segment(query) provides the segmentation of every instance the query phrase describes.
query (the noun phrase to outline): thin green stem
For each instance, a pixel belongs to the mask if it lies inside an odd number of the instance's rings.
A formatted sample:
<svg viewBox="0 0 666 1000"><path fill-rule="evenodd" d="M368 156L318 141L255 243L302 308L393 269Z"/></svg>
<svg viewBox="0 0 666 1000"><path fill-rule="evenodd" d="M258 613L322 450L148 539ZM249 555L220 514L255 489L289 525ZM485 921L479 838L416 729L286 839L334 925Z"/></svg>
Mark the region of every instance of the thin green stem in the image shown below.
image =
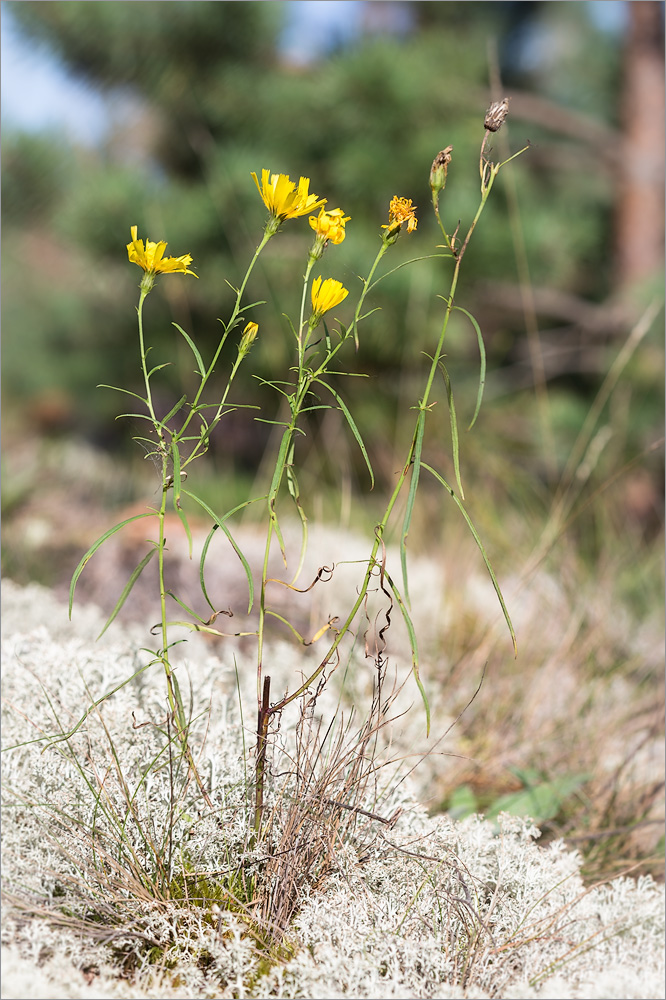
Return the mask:
<svg viewBox="0 0 666 1000"><path fill-rule="evenodd" d="M311 381L310 378L299 372L297 389L290 401L292 413L290 421L283 434L267 500L268 524L261 579L259 609L257 665L257 699L260 707L262 696L262 671L265 625L266 609L265 596L268 577L268 568L271 546L277 523L276 505L278 496L291 450L294 434Z"/></svg>
<svg viewBox="0 0 666 1000"><path fill-rule="evenodd" d="M268 522L260 589L258 632L257 668L257 694L258 710L261 718L263 693L262 686L262 672L266 611L266 590L270 552L277 518L275 509L277 498L285 470L294 432L309 383L304 366L304 354L308 339L303 337L303 330L305 322L305 307L310 274L315 260L309 259L304 277L298 328L297 333L297 369L296 388L290 400L291 420L282 437L272 481L267 500Z"/></svg>
<svg viewBox="0 0 666 1000"><path fill-rule="evenodd" d="M137 309L139 339L141 363L146 393L146 401L151 418L156 432L161 443L163 443L163 431L161 423L157 418L154 408L150 383L150 377L147 366L147 353L145 345L143 326L143 304L149 291L141 287L139 303Z"/></svg>
<svg viewBox="0 0 666 1000"><path fill-rule="evenodd" d="M166 590L164 574L164 552L166 544L165 529L165 521L167 497L167 486L168 470L166 456L162 461L162 487L160 508L158 514L159 535L158 540L158 566L160 601L162 647L161 658L169 682L171 670L167 654L168 644L168 631L166 611ZM173 699L171 689L169 685L170 709L176 712L176 705Z"/></svg>
<svg viewBox="0 0 666 1000"><path fill-rule="evenodd" d="M304 354L307 347L311 331L309 327L307 335L303 339L303 332L305 324L305 311L309 279L315 260L309 257L303 284L298 330L298 363L299 381L304 368Z"/></svg>
<svg viewBox="0 0 666 1000"><path fill-rule="evenodd" d="M371 282L375 272L383 256L386 252L390 244L387 243L383 240L379 251L367 276L363 282L363 287L354 316L352 324L356 349L358 352L359 344L357 326L360 319L360 314L366 297L372 286Z"/></svg>
<svg viewBox="0 0 666 1000"><path fill-rule="evenodd" d="M161 647L157 655L164 668L166 682L169 711L175 723L179 742L190 771L195 780L208 807L212 809L212 803L196 766L190 746L187 730L187 723L177 681L170 663L168 652L169 645L166 606L166 589L164 568L164 554L166 546L165 523L168 491L170 487L169 464L169 453L164 442L164 425L158 419L155 412L152 397L143 329L143 305L149 290L142 288L137 309L141 362L146 392L146 402L151 419L160 443L162 488L160 507L157 513L158 521L158 568L160 603L160 625ZM174 447L178 446L174 435Z"/></svg>
<svg viewBox="0 0 666 1000"><path fill-rule="evenodd" d="M211 361L206 371L202 376L199 387L190 406L190 411L175 439L181 440L196 412L205 387L213 373L226 339L233 328L241 310L241 301L248 281L260 254L271 237L274 233L266 231L261 240L248 267L242 282L237 292L236 299L231 315ZM221 410L222 403L218 410L218 415Z"/></svg>
<svg viewBox="0 0 666 1000"><path fill-rule="evenodd" d="M220 421L223 415L223 410L233 382L237 372L245 356L239 353L233 366L214 417L206 428L205 432L197 442L190 454L181 463L181 470L182 470L207 450L209 438ZM174 435L174 441L178 444L184 430L184 426L179 433Z"/></svg>

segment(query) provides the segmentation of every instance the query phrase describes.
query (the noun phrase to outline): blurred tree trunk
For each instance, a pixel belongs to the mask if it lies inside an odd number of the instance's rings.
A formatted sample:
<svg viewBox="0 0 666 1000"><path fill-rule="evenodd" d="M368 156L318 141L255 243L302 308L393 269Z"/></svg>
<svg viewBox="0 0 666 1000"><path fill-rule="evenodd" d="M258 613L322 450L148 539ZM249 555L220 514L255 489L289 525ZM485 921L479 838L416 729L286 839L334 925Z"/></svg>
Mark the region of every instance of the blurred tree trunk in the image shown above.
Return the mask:
<svg viewBox="0 0 666 1000"><path fill-rule="evenodd" d="M619 292L628 291L663 268L664 248L664 161L665 124L663 3L644 0L627 4L629 25L624 54L624 74L621 113L624 141L616 223L616 287Z"/></svg>

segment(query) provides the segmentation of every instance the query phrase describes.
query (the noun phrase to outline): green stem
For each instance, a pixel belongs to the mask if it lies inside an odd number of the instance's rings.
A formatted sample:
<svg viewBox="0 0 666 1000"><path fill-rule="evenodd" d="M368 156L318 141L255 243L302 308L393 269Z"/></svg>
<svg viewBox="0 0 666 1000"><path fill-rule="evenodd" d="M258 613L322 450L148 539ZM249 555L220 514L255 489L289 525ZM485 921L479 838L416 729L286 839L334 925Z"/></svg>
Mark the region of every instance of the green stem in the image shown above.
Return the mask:
<svg viewBox="0 0 666 1000"><path fill-rule="evenodd" d="M453 238L449 237L441 218L439 210L439 198L440 192L433 190L432 193L432 197L433 209L439 226L444 238L447 247L455 257L457 255L454 247Z"/></svg>
<svg viewBox="0 0 666 1000"><path fill-rule="evenodd" d="M311 332L309 325L307 335L303 339L303 331L305 323L305 309L309 279L315 260L308 257L308 262L304 278L301 303L298 330L298 361L299 383L304 367L304 354L308 344Z"/></svg>
<svg viewBox="0 0 666 1000"><path fill-rule="evenodd" d="M163 431L161 422L157 419L153 403L150 382L150 378L147 366L147 352L145 346L143 326L143 305L149 291L141 287L139 303L137 308L138 326L140 349L141 363L146 393L146 401L151 419L160 442L163 446Z"/></svg>
<svg viewBox="0 0 666 1000"><path fill-rule="evenodd" d="M223 410L233 381L242 361L244 360L244 356L239 353L233 366L223 393L221 400L214 416L210 423L207 427L205 432L197 442L192 451L181 463L181 471L188 465L205 452L208 446L208 441L215 428L220 421L223 415ZM178 443L186 426L184 425L180 432L174 435L174 441Z"/></svg>
<svg viewBox="0 0 666 1000"><path fill-rule="evenodd" d="M366 279L364 279L362 292L355 312L352 327L354 335L356 349L358 352L359 346L357 327L360 318L360 314L366 297L372 286L371 280L383 256L386 252L390 245L383 240L380 249L370 270Z"/></svg>
<svg viewBox="0 0 666 1000"><path fill-rule="evenodd" d="M208 807L212 809L212 803L196 766L188 739L186 718L177 680L170 663L168 652L168 625L166 611L166 591L164 569L164 554L166 545L165 522L168 490L170 485L168 464L169 456L164 443L164 429L155 412L152 397L149 374L146 361L147 353L145 346L143 326L143 306L148 290L142 288L137 309L141 362L146 392L146 402L151 419L160 442L159 448L162 460L161 470L162 486L160 507L158 513L158 567L160 602L160 620L161 650L157 653L165 673L169 711L175 723L178 741L191 773L195 780Z"/></svg>
<svg viewBox="0 0 666 1000"><path fill-rule="evenodd" d="M166 546L165 523L168 487L168 467L167 456L162 457L162 496L158 518L159 525L158 548L158 563L161 619L161 635L162 647L158 654L164 669L167 687L167 695L170 712L175 723L178 741L191 773L197 784L207 806L212 809L213 805L194 760L187 732L187 723L178 683L169 659L168 646L168 625L166 611L166 591L164 571L164 553Z"/></svg>
<svg viewBox="0 0 666 1000"><path fill-rule="evenodd" d="M233 328L241 310L241 301L248 281L258 258L268 241L274 233L266 231L252 258L237 294L233 310L208 368L202 377L200 385L190 406L190 411L175 439L181 440L193 417L206 385L213 373L226 339ZM189 464L190 458L182 464ZM218 409L219 415L222 404ZM235 369L239 366L237 361Z"/></svg>
<svg viewBox="0 0 666 1000"><path fill-rule="evenodd" d="M298 364L295 390L290 398L291 418L282 438L267 501L269 519L262 571L259 608L257 666L257 693L258 709L260 714L264 693L262 687L262 670L266 611L265 598L270 551L277 519L275 508L279 491L289 459L294 435L304 402L315 375L305 367L305 354L312 331L308 324L307 333L304 338L305 312L309 279L316 259L309 258L304 277L297 337ZM318 372L322 371L321 365Z"/></svg>
<svg viewBox="0 0 666 1000"><path fill-rule="evenodd" d="M257 700L260 708L262 699L262 671L265 624L265 596L268 577L268 566L271 546L277 520L275 507L289 457L294 434L305 398L313 379L300 370L296 390L290 401L292 413L290 421L283 434L267 500L267 506L269 519L262 570L259 607L257 665Z"/></svg>

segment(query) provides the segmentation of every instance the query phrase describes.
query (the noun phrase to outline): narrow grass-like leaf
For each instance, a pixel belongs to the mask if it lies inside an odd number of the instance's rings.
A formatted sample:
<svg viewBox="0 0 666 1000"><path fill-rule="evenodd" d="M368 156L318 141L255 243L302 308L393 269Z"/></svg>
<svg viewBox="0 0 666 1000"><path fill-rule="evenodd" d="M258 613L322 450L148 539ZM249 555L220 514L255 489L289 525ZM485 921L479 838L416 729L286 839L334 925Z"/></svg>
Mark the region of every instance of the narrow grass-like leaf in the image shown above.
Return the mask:
<svg viewBox="0 0 666 1000"><path fill-rule="evenodd" d="M166 424L180 409L187 399L187 394L184 394L169 412L162 418L161 423Z"/></svg>
<svg viewBox="0 0 666 1000"><path fill-rule="evenodd" d="M149 459L157 459L161 454L160 450L156 443L153 439L147 438L140 435L133 435L131 440L141 443L146 446L143 458L144 460Z"/></svg>
<svg viewBox="0 0 666 1000"><path fill-rule="evenodd" d="M70 585L69 594L69 615L70 621L72 610L74 593L77 581L86 564L106 540L126 525L139 519L157 516L156 512L148 512L132 516L109 529L101 536L96 540L80 561L74 572Z"/></svg>
<svg viewBox="0 0 666 1000"><path fill-rule="evenodd" d="M426 722L427 734L429 736L431 720L429 701L423 684L420 677L419 666L418 646L415 628L410 616L404 600L389 573L384 570L383 575L388 582L392 593L398 605L407 629L408 633L412 656L412 667L415 680L423 701L426 714Z"/></svg>
<svg viewBox="0 0 666 1000"><path fill-rule="evenodd" d="M293 468L293 454L289 463L286 467L286 471L287 487L296 507L301 524L302 534L300 555L298 564L293 578L293 582L298 578L304 564L308 540L308 520L303 507L300 501L300 491L297 478Z"/></svg>
<svg viewBox="0 0 666 1000"><path fill-rule="evenodd" d="M172 745L177 744L177 737L170 734L165 734L168 741L149 761L139 781L132 792L127 788L126 810L119 839L119 848L123 847L127 840L125 831L129 821L136 820L138 812L135 806L135 800L142 787L147 784L161 757L165 756L170 750ZM162 844L155 844L146 832L142 823L136 821L136 827L140 835L147 854L152 855L155 869L159 869L168 848L171 831L167 823L162 834ZM182 760L182 751L179 756ZM180 770L178 766L176 773ZM118 756L114 752L114 757Z"/></svg>
<svg viewBox="0 0 666 1000"><path fill-rule="evenodd" d="M325 387L333 396L341 409L356 440L363 456L370 475L371 483L371 489L374 488L375 481L373 471L367 451L360 433L350 411L338 393L329 385L325 381L317 380L319 384Z"/></svg>
<svg viewBox="0 0 666 1000"><path fill-rule="evenodd" d="M282 315L286 321L293 335L295 340L298 341L298 335L291 319L285 312Z"/></svg>
<svg viewBox="0 0 666 1000"><path fill-rule="evenodd" d="M171 366L172 364L171 362L167 362L156 366L149 371L147 377L149 380L153 374L162 369Z"/></svg>
<svg viewBox="0 0 666 1000"><path fill-rule="evenodd" d="M450 378L447 370L440 358L438 362L438 366L442 372L446 387L451 426L453 458L456 481L462 499L465 499L460 474L459 449L459 440L456 414Z"/></svg>
<svg viewBox="0 0 666 1000"><path fill-rule="evenodd" d="M324 329L324 336L327 352L330 355L333 349L330 335L327 323L325 320L322 320L322 324ZM346 328L343 327L343 338L346 334Z"/></svg>
<svg viewBox="0 0 666 1000"><path fill-rule="evenodd" d="M119 387L106 384L99 384L95 387L100 388L108 388L134 397L142 402L147 404L147 400L140 395L132 391Z"/></svg>
<svg viewBox="0 0 666 1000"><path fill-rule="evenodd" d="M219 526L217 521L209 532L203 546L199 564L199 580L202 593L211 610L215 613L216 609L212 603L208 595L205 583L204 570L208 549L213 537Z"/></svg>
<svg viewBox="0 0 666 1000"><path fill-rule="evenodd" d="M153 449L149 454L153 455L159 453L158 444L154 439L145 437L140 435L133 435L132 440L139 442L143 442L148 445ZM148 455L145 455L144 458L148 457Z"/></svg>
<svg viewBox="0 0 666 1000"><path fill-rule="evenodd" d="M249 563L228 529L223 521L238 510L248 504L242 504L235 508L222 518L219 518L212 509L200 498L188 490L183 489L182 493L189 497L205 510L215 523L222 529L241 562L245 572L248 583L249 593L248 614L250 613L254 599L254 586ZM200 566L200 577L203 578L203 562Z"/></svg>
<svg viewBox="0 0 666 1000"><path fill-rule="evenodd" d="M150 415L137 413L122 413L117 415L115 419L128 418L133 418L137 419L146 420L151 423L154 423L152 418Z"/></svg>
<svg viewBox="0 0 666 1000"><path fill-rule="evenodd" d="M223 326L225 330L231 330L236 326L243 322L245 317L244 314L254 307L266 304L266 300L257 300L257 301L247 304L242 307L241 313L235 319L233 325L228 327L222 319L218 318L218 322ZM234 286L226 279L224 279L224 283L237 295L239 294L239 289Z"/></svg>
<svg viewBox="0 0 666 1000"><path fill-rule="evenodd" d="M424 462L422 466L433 475L435 479L441 483L450 494L459 508L479 548L492 582L511 636L515 655L517 655L517 641L511 620L498 582L480 538L462 502L453 489L436 470Z"/></svg>
<svg viewBox="0 0 666 1000"><path fill-rule="evenodd" d="M307 646L312 645L320 639L327 632L333 628L332 621L329 621L316 632L310 640L305 639L287 619L275 611L270 610L266 610L266 614L280 621L289 628L292 633L302 645Z"/></svg>
<svg viewBox="0 0 666 1000"><path fill-rule="evenodd" d="M168 681L171 685L176 703L177 709L177 721L179 732L178 734L181 745L185 749L181 736L185 734L187 729L187 725L183 702L178 679L175 673L164 661L162 661L168 676Z"/></svg>
<svg viewBox="0 0 666 1000"><path fill-rule="evenodd" d="M367 312L363 314L358 317L357 323L359 323L366 319L375 313L381 311L381 307L378 306L373 308Z"/></svg>
<svg viewBox="0 0 666 1000"><path fill-rule="evenodd" d="M406 545L419 481L420 473L422 447L425 427L425 411L420 409L414 439L411 480L407 500L400 541L400 554L406 605L409 606L409 600Z"/></svg>
<svg viewBox="0 0 666 1000"><path fill-rule="evenodd" d="M451 258L453 254L447 253L445 254L430 254L404 261L387 271L383 273L370 284L366 290L366 294L377 285L391 275L402 268L406 267L421 260L438 259L442 259Z"/></svg>
<svg viewBox="0 0 666 1000"><path fill-rule="evenodd" d="M110 750L116 765L116 769L122 790L125 807L125 814L122 818L120 812L112 807L110 812L113 816L113 822L117 832L117 860L121 864L125 850L129 847L130 855L140 864L139 858L126 835L127 822L132 818L136 819L135 827L147 851L151 852L152 846L150 836L136 815L132 815L132 809L130 803L130 792L115 743L104 720L102 713L98 711L98 718L104 730ZM107 810L102 803L102 798L107 799L101 782L98 792L94 795L95 801L95 809L93 819L93 829L97 827L96 818L98 806L108 815ZM84 678L82 677L86 693L92 700L92 694Z"/></svg>
<svg viewBox="0 0 666 1000"><path fill-rule="evenodd" d="M184 528L188 542L188 553L189 559L192 559L193 549L193 543L191 531L185 511L182 509L174 493L174 508Z"/></svg>
<svg viewBox="0 0 666 1000"><path fill-rule="evenodd" d="M284 566L287 567L287 562L286 549L282 532L274 506L272 501L270 514L273 530L278 541L279 546Z"/></svg>
<svg viewBox="0 0 666 1000"><path fill-rule="evenodd" d="M269 490L269 495L273 496L277 493L287 459L292 439L292 428L287 424L287 428L282 437L276 461L272 481Z"/></svg>
<svg viewBox="0 0 666 1000"><path fill-rule="evenodd" d="M256 630L252 631L224 632L207 625L183 620L170 620L166 622L168 628L177 627L181 627L193 632L199 632L220 637L234 637L257 636ZM172 672L170 676L177 684L175 674ZM177 699L182 706L179 689Z"/></svg>
<svg viewBox="0 0 666 1000"><path fill-rule="evenodd" d="M476 332L477 336L480 354L480 364L479 385L476 405L473 417L468 427L470 431L475 423L481 407L486 377L486 354L484 342L481 330L478 323L472 314L460 306L454 306L454 309L460 311L468 317Z"/></svg>
<svg viewBox="0 0 666 1000"><path fill-rule="evenodd" d="M180 504L181 486L180 451L177 441L173 441L171 450L173 465L173 506L183 525L187 537L189 558L192 559L192 535L186 515Z"/></svg>
<svg viewBox="0 0 666 1000"><path fill-rule="evenodd" d="M202 624L206 624L206 620L200 616L191 608L186 604L174 593L170 590L166 590L166 594L179 604L185 611ZM215 612L215 608L211 609Z"/></svg>
<svg viewBox="0 0 666 1000"><path fill-rule="evenodd" d="M287 380L268 380L263 378L259 375L256 374L252 377L261 385L273 388L277 391L281 391L278 386L284 385L293 390L293 383Z"/></svg>
<svg viewBox="0 0 666 1000"><path fill-rule="evenodd" d="M127 582L115 607L97 638L99 640L113 621L121 609L130 593L139 576L158 550L156 546L150 549L150 550L133 571Z"/></svg>
<svg viewBox="0 0 666 1000"><path fill-rule="evenodd" d="M172 325L179 331L186 341L193 353L197 363L199 373L203 378L205 375L205 369L201 355L194 342L190 336L175 322Z"/></svg>
<svg viewBox="0 0 666 1000"><path fill-rule="evenodd" d="M2 748L4 752L47 740L49 744L69 739L75 734L92 711L146 670L150 667L160 662L159 658L155 658L139 668L123 681L92 703L71 730L53 735L43 735L33 739ZM42 690L46 692L42 685Z"/></svg>

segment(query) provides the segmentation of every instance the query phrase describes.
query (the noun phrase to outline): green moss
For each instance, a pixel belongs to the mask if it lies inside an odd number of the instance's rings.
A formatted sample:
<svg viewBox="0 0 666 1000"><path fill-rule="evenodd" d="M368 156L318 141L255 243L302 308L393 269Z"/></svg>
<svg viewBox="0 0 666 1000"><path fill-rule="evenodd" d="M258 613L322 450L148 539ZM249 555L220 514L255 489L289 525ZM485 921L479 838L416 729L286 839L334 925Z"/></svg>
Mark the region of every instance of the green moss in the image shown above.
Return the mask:
<svg viewBox="0 0 666 1000"><path fill-rule="evenodd" d="M169 898L175 901L182 901L192 906L210 910L215 903L223 910L245 915L253 900L255 892L256 877L248 875L242 868L238 868L221 878L215 877L204 872L197 872L185 865L185 870L172 878L168 887ZM212 914L208 920L212 924L214 920Z"/></svg>

